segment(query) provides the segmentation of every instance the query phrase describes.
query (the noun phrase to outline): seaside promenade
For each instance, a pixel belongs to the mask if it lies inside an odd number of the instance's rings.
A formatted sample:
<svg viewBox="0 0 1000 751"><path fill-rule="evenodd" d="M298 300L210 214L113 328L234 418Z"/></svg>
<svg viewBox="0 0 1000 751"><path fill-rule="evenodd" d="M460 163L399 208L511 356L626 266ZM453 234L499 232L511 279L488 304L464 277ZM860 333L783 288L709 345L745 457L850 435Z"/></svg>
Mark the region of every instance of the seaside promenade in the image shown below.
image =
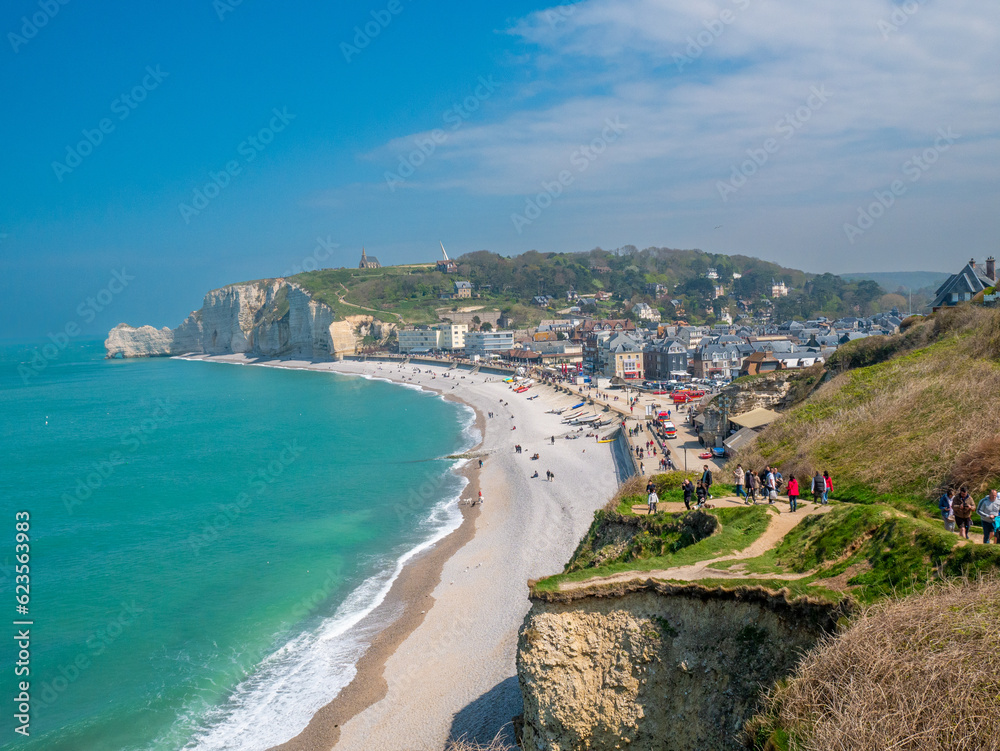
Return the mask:
<svg viewBox="0 0 1000 751"><path fill-rule="evenodd" d="M668 409L671 413L671 420L677 429L677 438L665 441L645 430L634 436L629 436L627 430L622 433L631 456L635 459L635 449L637 445L644 445L646 440L654 439L659 454L643 462L645 477L661 473L658 465L664 449L669 448L675 469L682 471L700 471L706 463L714 474L723 469L726 461L715 458L701 459L697 456L704 451L698 440L698 436L690 420L692 404L684 405L684 412L678 412L678 405L674 405L668 395L656 395L634 390L624 390L611 394L584 386L545 382L545 386L557 393L562 392L603 407L625 419L628 427L645 426L647 406L656 411ZM628 399L637 396L638 400L633 410L629 408ZM635 473L640 474L639 460L634 461ZM621 395L618 402L613 397Z"/></svg>

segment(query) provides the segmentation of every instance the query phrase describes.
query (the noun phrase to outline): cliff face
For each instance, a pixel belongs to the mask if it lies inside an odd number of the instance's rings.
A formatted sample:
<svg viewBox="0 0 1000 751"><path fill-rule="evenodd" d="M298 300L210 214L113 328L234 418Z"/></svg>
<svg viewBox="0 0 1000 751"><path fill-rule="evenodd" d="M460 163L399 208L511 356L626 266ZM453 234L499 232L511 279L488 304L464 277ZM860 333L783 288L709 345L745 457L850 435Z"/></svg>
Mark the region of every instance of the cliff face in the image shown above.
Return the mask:
<svg viewBox="0 0 1000 751"><path fill-rule="evenodd" d="M358 342L368 334L382 340L396 327L376 321L371 316L358 316L335 322L333 310L317 302L302 288L283 279L275 279L228 286L208 293L200 310L193 312L178 328L157 330L150 326L135 328L122 323L111 331L105 343L108 357L139 357L187 354L226 354L243 353L256 356L297 357L320 360L355 352Z"/></svg>
<svg viewBox="0 0 1000 751"><path fill-rule="evenodd" d="M761 408L779 411L790 408L807 397L823 381L823 371L821 366L806 369L782 370L736 381L724 387L704 410L705 421L703 431L708 442L712 443L722 428L724 414L720 402L722 398L729 398L728 413L730 417Z"/></svg>
<svg viewBox="0 0 1000 751"><path fill-rule="evenodd" d="M757 708L762 692L794 669L803 653L834 628L843 611L838 607L810 601L789 602L783 596L755 588L728 591L691 585L675 586L647 581L601 590L536 595L519 635L518 675L524 701L523 746L528 751L629 748L637 750L742 749L741 729Z"/></svg>

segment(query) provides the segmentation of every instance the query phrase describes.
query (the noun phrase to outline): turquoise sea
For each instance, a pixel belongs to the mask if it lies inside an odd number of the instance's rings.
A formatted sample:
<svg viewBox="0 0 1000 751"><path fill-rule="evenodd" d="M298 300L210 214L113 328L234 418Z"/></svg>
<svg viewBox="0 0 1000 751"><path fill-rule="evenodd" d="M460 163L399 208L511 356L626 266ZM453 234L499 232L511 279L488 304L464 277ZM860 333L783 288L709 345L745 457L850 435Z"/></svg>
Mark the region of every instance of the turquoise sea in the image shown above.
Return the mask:
<svg viewBox="0 0 1000 751"><path fill-rule="evenodd" d="M406 557L456 527L460 519L455 501L464 484L448 457L476 443L471 410L424 392L388 383L323 373L165 359L106 361L100 341L74 343L33 376L23 377L17 367L30 359L35 346L0 347L0 411L2 415L0 553L4 599L0 609L9 624L16 618L14 597L15 511L30 511L31 737L15 735L10 701L16 695L14 626L2 643L4 713L0 748L54 751L265 749L294 736L350 679L366 641L352 626L381 600Z"/></svg>

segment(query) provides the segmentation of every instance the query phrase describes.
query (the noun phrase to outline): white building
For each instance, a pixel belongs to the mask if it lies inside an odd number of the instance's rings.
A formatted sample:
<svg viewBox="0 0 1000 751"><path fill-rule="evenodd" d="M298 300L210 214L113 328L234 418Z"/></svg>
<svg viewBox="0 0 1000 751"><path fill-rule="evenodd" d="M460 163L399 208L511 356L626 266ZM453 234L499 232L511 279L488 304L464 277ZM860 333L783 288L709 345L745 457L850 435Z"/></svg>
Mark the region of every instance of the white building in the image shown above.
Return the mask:
<svg viewBox="0 0 1000 751"><path fill-rule="evenodd" d="M719 279L719 275L716 268L709 268L706 274L707 279L715 280Z"/></svg>
<svg viewBox="0 0 1000 751"><path fill-rule="evenodd" d="M771 298L785 297L788 296L789 291L787 286L785 285L784 281L776 282L772 279Z"/></svg>
<svg viewBox="0 0 1000 751"><path fill-rule="evenodd" d="M397 332L400 353L425 352L441 349L441 331L436 328L416 328L412 329L402 329Z"/></svg>
<svg viewBox="0 0 1000 751"><path fill-rule="evenodd" d="M465 336L465 351L468 356L484 356L494 352L512 349L514 344L514 331L470 331Z"/></svg>
<svg viewBox="0 0 1000 751"><path fill-rule="evenodd" d="M633 306L631 310L640 320L655 322L660 322L661 316L659 310L653 308L643 301Z"/></svg>
<svg viewBox="0 0 1000 751"><path fill-rule="evenodd" d="M439 328L441 333L440 340L440 348L449 351L461 350L465 348L465 341L469 328L467 324L442 324Z"/></svg>

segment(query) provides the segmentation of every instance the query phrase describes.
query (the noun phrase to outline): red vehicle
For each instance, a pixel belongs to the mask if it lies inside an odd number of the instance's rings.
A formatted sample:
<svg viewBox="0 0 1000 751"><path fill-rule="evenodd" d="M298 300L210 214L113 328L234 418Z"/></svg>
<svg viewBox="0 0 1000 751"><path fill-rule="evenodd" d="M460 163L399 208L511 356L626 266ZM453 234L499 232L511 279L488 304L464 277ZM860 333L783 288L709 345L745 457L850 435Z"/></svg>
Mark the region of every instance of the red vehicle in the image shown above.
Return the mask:
<svg viewBox="0 0 1000 751"><path fill-rule="evenodd" d="M706 451L699 454L698 458L702 460L712 459L713 455L710 451Z"/></svg>
<svg viewBox="0 0 1000 751"><path fill-rule="evenodd" d="M693 400L693 397L689 393L685 392L674 392L671 397L674 404L684 404Z"/></svg>

